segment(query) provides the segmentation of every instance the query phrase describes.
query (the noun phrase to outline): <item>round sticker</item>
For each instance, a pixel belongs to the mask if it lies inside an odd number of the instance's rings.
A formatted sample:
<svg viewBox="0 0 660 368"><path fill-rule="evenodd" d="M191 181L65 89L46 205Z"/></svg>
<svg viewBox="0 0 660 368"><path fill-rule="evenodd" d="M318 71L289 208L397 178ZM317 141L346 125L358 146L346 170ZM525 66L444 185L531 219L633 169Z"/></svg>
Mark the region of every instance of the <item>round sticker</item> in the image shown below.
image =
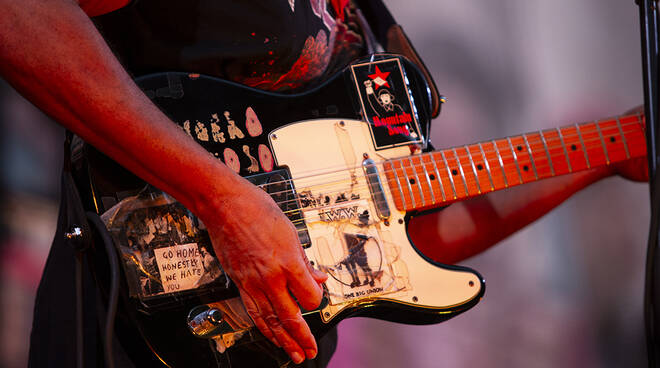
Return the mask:
<svg viewBox="0 0 660 368"><path fill-rule="evenodd" d="M234 151L230 148L225 148L224 153L223 151L224 160L225 164L230 168L237 173L241 172L240 171L240 163L239 158L235 151Z"/></svg>
<svg viewBox="0 0 660 368"><path fill-rule="evenodd" d="M245 114L246 116L246 127L250 136L254 137L258 136L262 134L262 126L254 110L250 107L248 107Z"/></svg>
<svg viewBox="0 0 660 368"><path fill-rule="evenodd" d="M273 170L274 165L274 161L271 152L267 146L261 143L258 147L258 155L260 163L262 168L265 172L269 172Z"/></svg>

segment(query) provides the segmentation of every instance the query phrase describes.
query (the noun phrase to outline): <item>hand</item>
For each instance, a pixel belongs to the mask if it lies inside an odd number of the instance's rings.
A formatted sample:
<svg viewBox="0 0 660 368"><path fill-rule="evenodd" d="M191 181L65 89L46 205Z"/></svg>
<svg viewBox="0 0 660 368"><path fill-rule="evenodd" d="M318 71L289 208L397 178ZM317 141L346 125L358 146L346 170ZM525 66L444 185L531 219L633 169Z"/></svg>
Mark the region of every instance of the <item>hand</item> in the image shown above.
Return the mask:
<svg viewBox="0 0 660 368"><path fill-rule="evenodd" d="M648 182L649 178L648 173L648 162L646 157L641 157L618 163L613 165L614 173L620 176L629 180L640 182Z"/></svg>
<svg viewBox="0 0 660 368"><path fill-rule="evenodd" d="M310 359L315 357L317 352L316 342L297 305L292 296L292 293L304 309L311 310L319 306L322 298L322 283L327 279L327 275L312 268L307 260L297 235L297 230L267 193L241 179L244 183L240 190L241 194L228 203L222 203L215 216L201 218L208 230L217 256L224 269L237 286L247 311L262 334L276 345L283 348L296 364L300 363L306 358Z"/></svg>

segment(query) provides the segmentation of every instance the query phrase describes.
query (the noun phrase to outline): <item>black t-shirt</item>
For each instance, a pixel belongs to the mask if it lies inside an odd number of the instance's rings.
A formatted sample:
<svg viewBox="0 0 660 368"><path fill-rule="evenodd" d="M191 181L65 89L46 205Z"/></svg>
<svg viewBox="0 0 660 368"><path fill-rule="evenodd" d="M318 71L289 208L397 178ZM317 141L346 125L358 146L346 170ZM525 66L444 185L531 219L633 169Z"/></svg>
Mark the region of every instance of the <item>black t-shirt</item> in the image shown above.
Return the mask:
<svg viewBox="0 0 660 368"><path fill-rule="evenodd" d="M283 91L309 87L342 68L364 52L363 41L352 5L348 1L304 0L249 1L241 0L138 0L123 9L95 18L95 22L126 68L136 76L159 71L183 71L212 75L264 90Z"/></svg>

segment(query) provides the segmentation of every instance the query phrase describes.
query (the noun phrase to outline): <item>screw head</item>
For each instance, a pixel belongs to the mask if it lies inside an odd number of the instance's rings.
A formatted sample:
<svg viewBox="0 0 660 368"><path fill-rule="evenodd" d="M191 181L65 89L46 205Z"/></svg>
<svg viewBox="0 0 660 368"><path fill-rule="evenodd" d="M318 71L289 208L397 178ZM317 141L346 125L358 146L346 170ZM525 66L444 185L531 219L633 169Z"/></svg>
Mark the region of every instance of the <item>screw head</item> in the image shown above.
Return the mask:
<svg viewBox="0 0 660 368"><path fill-rule="evenodd" d="M64 234L67 239L78 239L82 237L82 230L80 227L76 226L74 227L72 227L70 231Z"/></svg>

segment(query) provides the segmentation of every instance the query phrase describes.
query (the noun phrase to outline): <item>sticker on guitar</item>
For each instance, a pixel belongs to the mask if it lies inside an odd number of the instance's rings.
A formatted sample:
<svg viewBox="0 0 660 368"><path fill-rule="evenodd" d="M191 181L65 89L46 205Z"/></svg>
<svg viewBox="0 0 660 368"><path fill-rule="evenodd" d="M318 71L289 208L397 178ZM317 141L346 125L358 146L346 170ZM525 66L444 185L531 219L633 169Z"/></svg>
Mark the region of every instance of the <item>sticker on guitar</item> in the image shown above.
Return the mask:
<svg viewBox="0 0 660 368"><path fill-rule="evenodd" d="M308 189L300 192L300 202L309 233L315 245L312 249L318 268L328 274L329 278L326 284L331 305L339 305L369 296L376 296L406 290L408 283L407 269L400 258L400 248L386 239L390 239L389 232L380 230L380 218L373 216L369 201L360 198L358 193L336 193L332 195L316 194Z"/></svg>
<svg viewBox="0 0 660 368"><path fill-rule="evenodd" d="M376 149L381 149L414 143L422 142L419 126L404 77L403 70L398 59L389 59L367 63L351 65L355 85L360 98L363 116L369 123L371 133Z"/></svg>
<svg viewBox="0 0 660 368"><path fill-rule="evenodd" d="M335 305L349 303L354 299L387 294L402 291L408 289L408 278L407 269L400 259L400 248L389 242L385 241L382 232L364 227L359 228L348 224L348 226L338 226L337 232L342 236L340 238L322 237L315 238L318 253L317 260L319 269L328 274L329 278L326 282L330 304Z"/></svg>
<svg viewBox="0 0 660 368"><path fill-rule="evenodd" d="M102 216L115 243L122 256L128 284L131 295L146 298L194 289L213 282L229 287L229 279L224 273L218 261L212 253L209 238L203 225L183 206L164 194L145 192L144 195L129 197L114 206Z"/></svg>

